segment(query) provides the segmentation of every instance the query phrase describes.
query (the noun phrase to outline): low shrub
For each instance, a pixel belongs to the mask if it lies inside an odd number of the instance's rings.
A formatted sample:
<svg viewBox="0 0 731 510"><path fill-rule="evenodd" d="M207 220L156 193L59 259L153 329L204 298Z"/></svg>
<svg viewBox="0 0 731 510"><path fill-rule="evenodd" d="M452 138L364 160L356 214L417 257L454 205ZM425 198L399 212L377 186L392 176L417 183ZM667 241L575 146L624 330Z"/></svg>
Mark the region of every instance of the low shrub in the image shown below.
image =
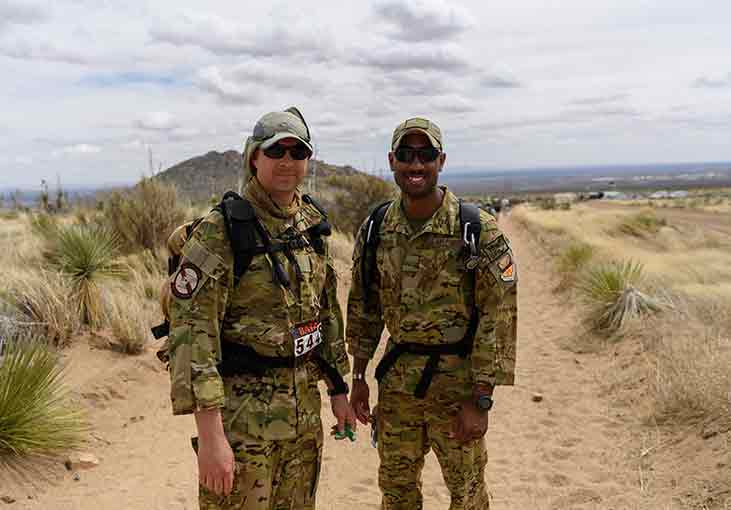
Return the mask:
<svg viewBox="0 0 731 510"><path fill-rule="evenodd" d="M660 311L664 305L662 301L639 290L638 285L642 284L643 274L643 268L641 264L629 261L604 264L588 269L580 279L577 285L588 307L588 315L587 319L592 329L612 335L620 333L632 322L643 316Z"/></svg>
<svg viewBox="0 0 731 510"><path fill-rule="evenodd" d="M152 178L146 178L130 189L112 193L104 203L103 214L104 224L112 228L117 234L125 251L132 252L144 249L155 251L162 247L172 231L183 222L185 215L185 209L180 205L175 187Z"/></svg>
<svg viewBox="0 0 731 510"><path fill-rule="evenodd" d="M667 224L666 220L657 216L653 210L645 210L626 218L615 228L618 233L640 238L644 238L657 233L661 228Z"/></svg>
<svg viewBox="0 0 731 510"><path fill-rule="evenodd" d="M594 248L590 245L581 241L576 241L571 243L558 254L556 264L560 279L558 289L565 289L574 285L582 271L594 255Z"/></svg>

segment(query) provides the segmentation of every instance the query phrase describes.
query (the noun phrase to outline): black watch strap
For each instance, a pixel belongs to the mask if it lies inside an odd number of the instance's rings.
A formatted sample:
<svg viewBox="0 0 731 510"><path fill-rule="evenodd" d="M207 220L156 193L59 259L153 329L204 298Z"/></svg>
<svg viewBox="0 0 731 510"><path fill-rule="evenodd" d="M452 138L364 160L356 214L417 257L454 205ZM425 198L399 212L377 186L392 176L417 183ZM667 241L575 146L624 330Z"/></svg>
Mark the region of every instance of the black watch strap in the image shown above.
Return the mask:
<svg viewBox="0 0 731 510"><path fill-rule="evenodd" d="M491 396L484 394L477 397L476 402L477 406L480 411L486 412L490 411L494 403L494 402Z"/></svg>
<svg viewBox="0 0 731 510"><path fill-rule="evenodd" d="M346 395L349 393L349 387L347 383L343 382L343 384L342 385L338 385L332 389L328 389L327 392L328 396L332 397L334 396L343 394Z"/></svg>

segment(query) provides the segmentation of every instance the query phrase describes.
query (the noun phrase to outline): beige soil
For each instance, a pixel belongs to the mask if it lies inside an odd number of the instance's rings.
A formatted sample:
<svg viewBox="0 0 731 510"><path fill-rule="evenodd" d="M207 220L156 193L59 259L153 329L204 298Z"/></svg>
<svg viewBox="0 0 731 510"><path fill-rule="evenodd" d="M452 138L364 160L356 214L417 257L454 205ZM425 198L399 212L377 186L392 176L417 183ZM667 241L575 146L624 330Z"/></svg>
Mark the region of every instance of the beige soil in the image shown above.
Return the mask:
<svg viewBox="0 0 731 510"><path fill-rule="evenodd" d="M577 333L577 312L553 292L548 261L541 256L542 249L506 219L502 223L513 240L520 266L520 311L517 386L498 388L487 441L490 458L487 477L495 510L581 509L674 509L669 491L640 468L641 430L628 405L616 403L607 389L607 378L616 365L607 354L574 353L564 347ZM99 467L78 472L78 480L59 462L47 480L19 484L0 479L0 496L10 496L16 500L6 508L70 510L197 509L195 459L188 440L195 430L191 417L173 417L170 411L167 376L151 350L135 358L92 347L89 342L79 342L67 351L69 383L89 414L93 431L87 449L100 459ZM361 427L357 443L326 441L317 509L322 510L379 509L376 451L369 445L368 430ZM430 454L424 473L425 509L448 509L449 498L434 456ZM326 401L322 414L326 431L334 423ZM536 391L544 395L541 403L531 400Z"/></svg>

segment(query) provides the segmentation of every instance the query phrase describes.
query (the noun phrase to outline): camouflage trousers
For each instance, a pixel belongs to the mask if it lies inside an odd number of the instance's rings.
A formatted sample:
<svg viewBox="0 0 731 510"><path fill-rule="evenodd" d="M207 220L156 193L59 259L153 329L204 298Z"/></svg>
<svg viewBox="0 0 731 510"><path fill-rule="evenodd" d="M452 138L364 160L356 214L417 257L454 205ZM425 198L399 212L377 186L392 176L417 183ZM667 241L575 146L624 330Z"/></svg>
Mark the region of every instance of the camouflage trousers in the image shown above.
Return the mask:
<svg viewBox="0 0 731 510"><path fill-rule="evenodd" d="M472 386L463 360L455 361L457 370L450 370L436 374L424 400L416 398L413 393L422 370L398 362L381 382L377 410L378 427L379 483L382 494L381 510L421 510L423 506L421 475L426 454L433 449L439 462L446 485L451 495L450 510L489 510L489 501L484 478L487 456L484 438L461 445L448 437L453 420L459 409L460 402L471 397Z"/></svg>
<svg viewBox="0 0 731 510"><path fill-rule="evenodd" d="M232 445L235 458L235 478L232 493L226 497L217 496L202 486L199 487L199 510L314 510L322 453L323 436L321 428L315 431L302 434L294 440L269 441L246 437Z"/></svg>

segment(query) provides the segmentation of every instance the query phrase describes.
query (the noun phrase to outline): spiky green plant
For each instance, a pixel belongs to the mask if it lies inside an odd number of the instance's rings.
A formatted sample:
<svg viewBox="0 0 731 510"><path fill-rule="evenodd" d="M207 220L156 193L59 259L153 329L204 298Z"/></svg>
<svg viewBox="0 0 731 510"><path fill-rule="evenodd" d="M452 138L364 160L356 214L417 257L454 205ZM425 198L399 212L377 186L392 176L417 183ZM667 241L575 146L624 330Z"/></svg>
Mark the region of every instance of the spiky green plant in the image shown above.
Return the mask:
<svg viewBox="0 0 731 510"><path fill-rule="evenodd" d="M81 412L73 406L68 394L63 385L63 372L60 366L58 353L37 338L14 335L7 339L4 350L0 355L0 466L10 469L22 469L30 458L51 456L80 445L87 427Z"/></svg>
<svg viewBox="0 0 731 510"><path fill-rule="evenodd" d="M584 297L589 309L588 320L594 329L611 334L620 333L628 324L644 315L660 311L664 305L660 300L639 290L638 285L642 284L643 274L643 265L632 261L623 261L604 264L588 270L578 283L577 287Z"/></svg>
<svg viewBox="0 0 731 510"><path fill-rule="evenodd" d="M94 326L102 324L104 310L99 282L106 278L117 277L124 275L123 266L117 262L120 245L117 235L110 230L100 227L75 225L60 229L47 254L50 262L58 271L69 278L80 316L85 323Z"/></svg>

